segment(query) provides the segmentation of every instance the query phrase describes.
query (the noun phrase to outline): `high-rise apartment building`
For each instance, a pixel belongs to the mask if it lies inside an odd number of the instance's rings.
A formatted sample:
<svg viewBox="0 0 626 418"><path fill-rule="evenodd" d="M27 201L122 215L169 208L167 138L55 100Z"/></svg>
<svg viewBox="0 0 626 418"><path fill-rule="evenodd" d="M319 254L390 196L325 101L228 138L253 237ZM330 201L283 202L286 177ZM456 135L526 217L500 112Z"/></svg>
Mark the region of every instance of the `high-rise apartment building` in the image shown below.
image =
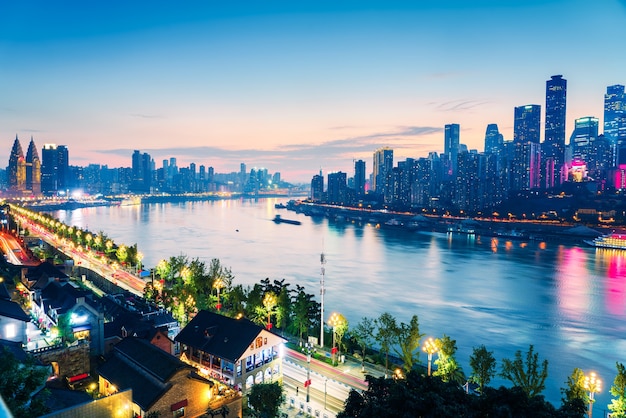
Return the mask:
<svg viewBox="0 0 626 418"><path fill-rule="evenodd" d="M134 150L132 157L132 176L131 191L138 193L149 193L152 186L152 179L153 165L151 157L148 153L142 153L138 150Z"/></svg>
<svg viewBox="0 0 626 418"><path fill-rule="evenodd" d="M327 202L333 204L343 204L347 202L347 177L346 173L342 172L334 172L328 174Z"/></svg>
<svg viewBox="0 0 626 418"><path fill-rule="evenodd" d="M380 195L384 196L386 192L389 188L391 172L393 168L393 150L387 147L376 150L373 156L373 182L372 187L373 191Z"/></svg>
<svg viewBox="0 0 626 418"><path fill-rule="evenodd" d="M514 118L514 142L518 142L523 143L527 142L540 143L541 105L526 105L515 107Z"/></svg>
<svg viewBox="0 0 626 418"><path fill-rule="evenodd" d="M17 134L11 151L7 168L7 173L10 193L17 195L29 194L39 195L41 192L41 162L32 136L25 158Z"/></svg>
<svg viewBox="0 0 626 418"><path fill-rule="evenodd" d="M9 157L9 161L7 169L8 182L10 191L14 193L23 193L26 189L26 163L21 145L17 136L17 134Z"/></svg>
<svg viewBox="0 0 626 418"><path fill-rule="evenodd" d="M41 161L36 146L32 137L31 138L25 159L26 163L26 189L31 191L35 195L39 195L41 192Z"/></svg>
<svg viewBox="0 0 626 418"><path fill-rule="evenodd" d="M497 153L501 150L504 141L503 136L500 132L497 124L489 124L486 129L484 150L486 154L490 154Z"/></svg>
<svg viewBox="0 0 626 418"><path fill-rule="evenodd" d="M448 155L448 159L450 162L450 169L448 173L450 175L456 175L457 171L458 163L458 155L460 147L460 124L446 124L444 128L444 154Z"/></svg>
<svg viewBox="0 0 626 418"><path fill-rule="evenodd" d="M607 91L604 97L604 136L611 144L614 156L613 160L613 165L618 165L618 161L622 164L626 163L626 95L624 85L613 85L607 87Z"/></svg>
<svg viewBox="0 0 626 418"><path fill-rule="evenodd" d="M357 196L361 196L365 194L366 170L366 165L365 161L361 160L357 160L355 163L355 168L354 185L355 191Z"/></svg>
<svg viewBox="0 0 626 418"><path fill-rule="evenodd" d="M324 187L324 180L323 176L320 171L320 174L313 177L311 183L311 188L310 195L312 201L317 202L322 201L323 197Z"/></svg>
<svg viewBox="0 0 626 418"><path fill-rule="evenodd" d="M561 75L553 75L551 79L546 81L545 135L543 145L543 166L542 175L544 187L549 188L559 185L564 181L563 170L565 154L566 108L567 82Z"/></svg>
<svg viewBox="0 0 626 418"><path fill-rule="evenodd" d="M597 160L597 153L595 150L596 146L595 143L598 137L599 126L599 122L598 118L588 116L586 117L575 119L575 127L570 138L570 144L572 160L576 161L579 167L583 163L588 167L595 167Z"/></svg>

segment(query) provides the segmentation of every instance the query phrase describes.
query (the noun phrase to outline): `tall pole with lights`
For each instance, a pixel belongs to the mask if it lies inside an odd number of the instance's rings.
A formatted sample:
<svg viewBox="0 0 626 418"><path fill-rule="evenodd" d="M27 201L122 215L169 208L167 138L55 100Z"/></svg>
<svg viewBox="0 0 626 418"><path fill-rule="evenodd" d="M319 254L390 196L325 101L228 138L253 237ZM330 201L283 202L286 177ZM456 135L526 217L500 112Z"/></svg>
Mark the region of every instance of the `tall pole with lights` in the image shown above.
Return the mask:
<svg viewBox="0 0 626 418"><path fill-rule="evenodd" d="M602 388L602 384L601 380L597 378L595 373L591 372L589 376L585 376L585 381L584 385L585 389L589 391L589 400L588 417L592 418L592 408L595 401L595 393L600 392Z"/></svg>
<svg viewBox="0 0 626 418"><path fill-rule="evenodd" d="M321 265L320 295L321 299L320 310L320 347L324 348L324 299L325 289L324 285L325 275L325 267L326 261L324 253L322 252L320 257Z"/></svg>
<svg viewBox="0 0 626 418"><path fill-rule="evenodd" d="M310 377L311 353L311 344L307 342L305 346L306 346L307 354L307 379L305 383L306 390L306 402L309 403L310 399L310 391L311 381Z"/></svg>
<svg viewBox="0 0 626 418"><path fill-rule="evenodd" d="M424 344L423 349L423 351L427 353L428 357L428 376L431 376L431 370L432 356L436 351L437 353L437 347L433 339L432 338L428 338Z"/></svg>

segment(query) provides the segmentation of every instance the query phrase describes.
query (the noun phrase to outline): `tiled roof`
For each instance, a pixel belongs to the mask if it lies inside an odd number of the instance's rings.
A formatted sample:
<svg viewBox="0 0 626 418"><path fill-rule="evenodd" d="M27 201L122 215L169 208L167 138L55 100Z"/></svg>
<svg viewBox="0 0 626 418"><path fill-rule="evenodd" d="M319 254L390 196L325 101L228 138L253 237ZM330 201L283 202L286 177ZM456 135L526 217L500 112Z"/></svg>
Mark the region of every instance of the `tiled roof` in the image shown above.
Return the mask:
<svg viewBox="0 0 626 418"><path fill-rule="evenodd" d="M168 381L177 371L187 368L191 371L192 367L187 365L175 357L144 340L138 338L128 337L121 341L115 346L111 356L98 369L98 373L112 383L116 385L119 390L132 388L134 401L146 410L172 386Z"/></svg>
<svg viewBox="0 0 626 418"><path fill-rule="evenodd" d="M263 328L247 319L243 318L239 319L234 319L204 310L202 310L185 326L175 338L176 341L210 354L227 360L233 363L240 359L250 345L263 329Z"/></svg>
<svg viewBox="0 0 626 418"><path fill-rule="evenodd" d="M26 322L30 322L30 318L23 310L18 303L10 301L0 299L0 316L11 318L19 320Z"/></svg>

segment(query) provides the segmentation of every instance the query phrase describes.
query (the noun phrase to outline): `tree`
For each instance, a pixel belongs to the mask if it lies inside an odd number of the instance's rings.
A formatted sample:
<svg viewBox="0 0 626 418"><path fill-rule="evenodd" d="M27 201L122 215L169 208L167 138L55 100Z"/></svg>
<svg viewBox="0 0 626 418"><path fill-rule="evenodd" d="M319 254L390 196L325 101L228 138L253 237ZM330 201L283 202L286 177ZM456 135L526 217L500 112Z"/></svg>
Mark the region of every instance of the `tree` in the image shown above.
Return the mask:
<svg viewBox="0 0 626 418"><path fill-rule="evenodd" d="M440 339L435 339L435 344L438 350L437 352L438 358L434 361L438 369L432 374L436 376L441 376L442 380L448 382L455 382L461 384L465 383L465 376L455 356L457 350L456 341L445 335Z"/></svg>
<svg viewBox="0 0 626 418"><path fill-rule="evenodd" d="M423 336L419 331L419 323L417 315L413 315L408 325L402 322L399 325L392 329L392 340L399 349L395 349L396 353L399 355L403 362L403 368L407 371L411 370L419 358L419 353L420 341Z"/></svg>
<svg viewBox="0 0 626 418"><path fill-rule="evenodd" d="M612 418L622 418L626 417L626 369L622 363L616 362L617 373L610 391L611 395L614 397L608 407L612 412L611 415Z"/></svg>
<svg viewBox="0 0 626 418"><path fill-rule="evenodd" d="M470 378L471 381L479 385L479 390L481 394L483 394L485 386L489 384L491 380L496 374L496 361L493 355L493 352L488 351L484 345L478 347L474 347L473 353L470 357L470 366L472 369L472 374Z"/></svg>
<svg viewBox="0 0 626 418"><path fill-rule="evenodd" d="M520 387L530 398L540 394L545 388L545 383L548 373L548 361L547 359L542 362L541 369L539 365L538 354L534 352L534 346L531 344L524 360L520 350L516 351L514 360L506 359L502 359L502 367L501 376L510 381L516 386Z"/></svg>
<svg viewBox="0 0 626 418"><path fill-rule="evenodd" d="M248 398L248 402L255 412L257 417L264 418L268 418L277 417L278 415L280 405L285 401L285 396L283 388L277 381L273 383L259 383L252 386Z"/></svg>
<svg viewBox="0 0 626 418"><path fill-rule="evenodd" d="M363 317L359 323L352 329L351 334L354 339L355 339L361 350L361 361L362 371L364 368L364 363L367 349L371 344L373 338L375 327L374 320L366 317Z"/></svg>
<svg viewBox="0 0 626 418"><path fill-rule="evenodd" d="M0 394L9 409L15 417L32 417L44 415L49 412L44 403L48 393L33 398L33 395L41 391L50 372L49 368L37 365L34 358L28 357L24 362L20 362L10 350L3 346L0 352Z"/></svg>
<svg viewBox="0 0 626 418"><path fill-rule="evenodd" d="M122 245L117 248L116 253L117 260L121 262L121 263L125 263L128 257L128 248L124 245Z"/></svg>
<svg viewBox="0 0 626 418"><path fill-rule="evenodd" d="M563 396L562 400L564 404L576 400L581 400L583 404L588 404L589 400L588 392L585 388L585 376L583 371L579 368L575 368L572 373L567 379L566 383L567 387L561 389Z"/></svg>
<svg viewBox="0 0 626 418"><path fill-rule="evenodd" d="M397 327L396 320L390 313L384 312L374 321L376 326L376 333L374 337L377 342L380 346L381 351L385 354L385 377L389 368L389 354Z"/></svg>
<svg viewBox="0 0 626 418"><path fill-rule="evenodd" d="M300 344L302 341L304 332L306 332L308 336L308 331L312 326L317 315L319 315L319 304L314 299L314 295L308 294L305 291L303 286L296 285L296 292L292 302L292 312L291 325L292 329L299 337Z"/></svg>

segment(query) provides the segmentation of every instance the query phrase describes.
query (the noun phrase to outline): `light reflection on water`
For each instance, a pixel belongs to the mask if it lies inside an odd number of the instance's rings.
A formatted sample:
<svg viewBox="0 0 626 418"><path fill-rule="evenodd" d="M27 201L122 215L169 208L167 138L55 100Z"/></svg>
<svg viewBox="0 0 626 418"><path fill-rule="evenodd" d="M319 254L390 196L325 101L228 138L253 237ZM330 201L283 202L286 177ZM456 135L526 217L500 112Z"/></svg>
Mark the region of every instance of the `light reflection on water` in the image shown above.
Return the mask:
<svg viewBox="0 0 626 418"><path fill-rule="evenodd" d="M564 246L552 243L524 242L502 238L472 237L460 234L416 233L375 227L371 224L335 221L282 211L283 217L301 220L303 225L276 224L270 221L278 211L274 207L275 199L261 199L91 208L55 213L62 221L97 232L102 230L118 243L137 244L147 267L154 266L160 259L182 254L205 261L216 258L233 270L236 283L251 285L266 277L304 285L309 293L319 295L320 251L326 254L326 312L341 311L353 325L363 316L376 317L385 310L406 323L414 313L419 316L422 332L434 337L446 334L457 340L459 359L466 373L470 372L468 359L473 347L483 344L499 359L512 357L517 349L524 351L533 343L541 358L548 358L550 362L546 398L560 405L560 389L575 366L597 372L605 382L604 392L598 395L594 410L605 409L610 397L608 390L615 376L615 361L626 362L626 256L624 252ZM494 385L506 383L496 378Z"/></svg>

